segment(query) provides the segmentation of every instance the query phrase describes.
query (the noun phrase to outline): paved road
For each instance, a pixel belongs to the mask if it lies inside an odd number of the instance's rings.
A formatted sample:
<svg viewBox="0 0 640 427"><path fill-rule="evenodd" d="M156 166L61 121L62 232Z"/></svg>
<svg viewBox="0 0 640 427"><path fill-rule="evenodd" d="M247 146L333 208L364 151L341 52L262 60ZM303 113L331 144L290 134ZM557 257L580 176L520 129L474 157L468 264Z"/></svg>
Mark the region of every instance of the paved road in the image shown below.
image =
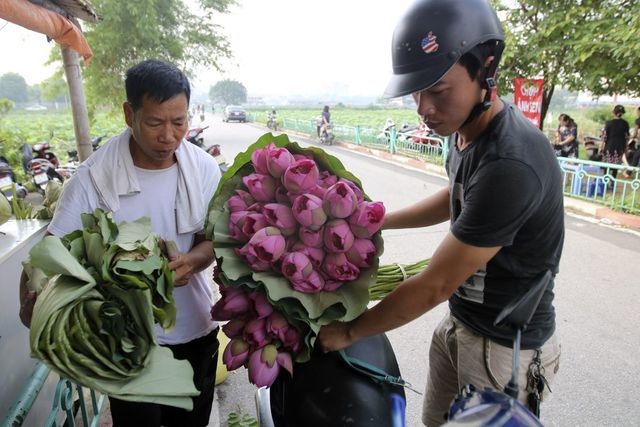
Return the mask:
<svg viewBox="0 0 640 427"><path fill-rule="evenodd" d="M637 425L640 414L640 407L635 400L635 383L640 372L640 359L636 355L640 345L640 266L640 239L638 235L603 226L572 216L566 216L566 239L560 274L556 284L556 301L558 330L563 346L560 372L554 384L552 398L543 404L543 423L550 426L599 426L604 425L627 426ZM444 187L445 179L359 155L339 147L327 147L327 151L341 159L347 168L365 183L365 189L372 199L384 201L390 211ZM446 307L442 305L411 323L388 334L396 352L403 377L419 389L424 388L427 365L426 354L431 333L446 311ZM383 263L416 261L429 256L447 232L448 224L415 231L386 231ZM224 154L230 160L267 130L251 124L223 123L209 115L206 121L211 127L205 135L205 144L220 143ZM216 389L220 424L224 426L229 412L256 413L253 398L255 388L248 383L245 369L230 373L228 379ZM407 390L407 426L420 426L421 397Z"/></svg>

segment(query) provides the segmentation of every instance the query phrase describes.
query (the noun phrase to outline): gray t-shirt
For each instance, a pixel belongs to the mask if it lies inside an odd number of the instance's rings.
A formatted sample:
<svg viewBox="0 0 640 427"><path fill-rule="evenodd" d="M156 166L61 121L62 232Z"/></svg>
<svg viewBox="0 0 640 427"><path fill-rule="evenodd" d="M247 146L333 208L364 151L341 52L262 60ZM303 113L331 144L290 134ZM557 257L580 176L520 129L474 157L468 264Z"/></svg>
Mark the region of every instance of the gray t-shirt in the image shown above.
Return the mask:
<svg viewBox="0 0 640 427"><path fill-rule="evenodd" d="M528 290L534 280L550 270L553 276L557 273L564 239L564 222L562 180L557 160L546 137L525 118L514 106L506 103L504 109L496 115L486 131L461 152L452 143L447 168L450 180L451 202L451 233L465 244L481 247L503 247L482 269L466 281L448 301L452 314L473 330L503 345L512 346L513 332L493 326L495 318L505 305ZM555 313L553 305L553 280L549 284L528 327L522 336L522 348L528 349L540 347L553 333L555 328Z"/></svg>

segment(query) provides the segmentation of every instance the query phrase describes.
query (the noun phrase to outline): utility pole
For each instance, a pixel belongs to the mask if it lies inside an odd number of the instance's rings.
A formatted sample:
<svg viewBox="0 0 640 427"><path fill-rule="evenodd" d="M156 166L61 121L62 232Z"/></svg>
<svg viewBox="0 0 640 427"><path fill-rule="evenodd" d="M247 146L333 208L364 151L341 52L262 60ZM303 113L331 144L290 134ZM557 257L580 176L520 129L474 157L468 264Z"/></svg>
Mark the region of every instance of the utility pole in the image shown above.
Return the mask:
<svg viewBox="0 0 640 427"><path fill-rule="evenodd" d="M84 161L92 154L93 150L91 143L90 136L88 113L86 103L82 82L81 68L79 62L79 56L75 51L68 47L61 47L63 61L63 65L68 86L71 103L74 127L74 132L76 141L76 145L80 162Z"/></svg>

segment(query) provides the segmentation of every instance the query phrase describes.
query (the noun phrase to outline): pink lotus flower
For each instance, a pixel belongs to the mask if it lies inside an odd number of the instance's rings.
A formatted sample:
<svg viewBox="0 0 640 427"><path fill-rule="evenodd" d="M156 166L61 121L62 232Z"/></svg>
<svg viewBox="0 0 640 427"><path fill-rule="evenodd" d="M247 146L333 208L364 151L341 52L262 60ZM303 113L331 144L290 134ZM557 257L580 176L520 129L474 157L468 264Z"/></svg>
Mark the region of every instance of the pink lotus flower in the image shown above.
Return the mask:
<svg viewBox="0 0 640 427"><path fill-rule="evenodd" d="M343 282L329 279L325 279L325 285L323 289L323 291L328 292L334 292L340 288L345 283Z"/></svg>
<svg viewBox="0 0 640 427"><path fill-rule="evenodd" d="M269 172L273 177L279 179L283 175L286 170L295 160L292 154L285 148L273 148L268 151L266 158L266 165Z"/></svg>
<svg viewBox="0 0 640 427"><path fill-rule="evenodd" d="M349 180L344 178L342 178L338 181L346 183L346 184L353 190L358 202L360 203L364 201L364 197L362 191L356 184Z"/></svg>
<svg viewBox="0 0 640 427"><path fill-rule="evenodd" d="M326 213L331 217L336 218L347 218L354 212L357 206L357 199L355 193L348 184L343 181L340 181L328 188L325 194L323 205Z"/></svg>
<svg viewBox="0 0 640 427"><path fill-rule="evenodd" d="M227 202L229 210L231 213L239 211L243 211L248 210L248 207L255 203L255 200L248 192L238 189L234 191L236 194L230 197Z"/></svg>
<svg viewBox="0 0 640 427"><path fill-rule="evenodd" d="M267 157L270 150L275 148L275 144L270 144L263 148L254 150L251 155L251 162L256 172L262 174L268 174L269 172L267 166Z"/></svg>
<svg viewBox="0 0 640 427"><path fill-rule="evenodd" d="M289 192L296 194L304 193L313 189L317 184L319 175L319 171L315 161L308 159L303 159L295 162L290 165L282 176L282 182Z"/></svg>
<svg viewBox="0 0 640 427"><path fill-rule="evenodd" d="M285 187L281 185L276 186L275 195L275 201L280 204L289 205L293 203L290 199L289 194Z"/></svg>
<svg viewBox="0 0 640 427"><path fill-rule="evenodd" d="M246 322L238 318L234 318L222 326L222 330L228 338L233 338L238 337L242 335Z"/></svg>
<svg viewBox="0 0 640 427"><path fill-rule="evenodd" d="M369 238L381 228L385 213L384 205L380 202L364 202L359 205L354 214L349 217L349 223L355 236L361 238Z"/></svg>
<svg viewBox="0 0 640 427"><path fill-rule="evenodd" d="M313 230L317 230L326 222L327 218L322 206L322 200L316 196L309 194L302 194L295 199L292 206L292 211L295 218L301 226Z"/></svg>
<svg viewBox="0 0 640 427"><path fill-rule="evenodd" d="M309 191L309 194L312 194L320 198L320 199L324 199L327 191L327 189L319 185L316 185L313 189Z"/></svg>
<svg viewBox="0 0 640 427"><path fill-rule="evenodd" d="M254 291L247 294L253 303L253 309L256 315L256 317L260 319L265 318L270 315L273 311L273 307L264 293L256 291Z"/></svg>
<svg viewBox="0 0 640 427"><path fill-rule="evenodd" d="M286 352L278 352L277 348L273 345L267 345L264 347L256 350L249 356L249 360L247 365L249 378L250 382L259 387L269 386L274 382L278 375L281 367L288 371L292 376L292 368L293 370L291 355Z"/></svg>
<svg viewBox="0 0 640 427"><path fill-rule="evenodd" d="M290 207L283 204L275 203L264 204L263 210L263 214L268 224L275 227L279 228L284 236L289 236L295 234L297 230L298 224L294 216Z"/></svg>
<svg viewBox="0 0 640 427"><path fill-rule="evenodd" d="M225 288L220 298L212 308L211 313L212 319L219 321L229 320L233 317L244 315L251 307L251 302L247 295L243 290L236 288Z"/></svg>
<svg viewBox="0 0 640 427"><path fill-rule="evenodd" d="M266 329L271 336L281 341L284 348L291 350L294 354L298 352L300 348L300 335L296 328L289 324L283 315L275 311L266 319Z"/></svg>
<svg viewBox="0 0 640 427"><path fill-rule="evenodd" d="M237 248L234 249L235 253L243 259L252 270L257 271L270 271L272 268L272 264L261 260L256 256L250 253L249 249L246 244L245 247L239 249Z"/></svg>
<svg viewBox="0 0 640 427"><path fill-rule="evenodd" d="M306 228L300 228L298 232L298 237L305 246L317 248L322 248L323 244L323 234L325 228L321 227L317 230L313 230Z"/></svg>
<svg viewBox="0 0 640 427"><path fill-rule="evenodd" d="M342 219L335 219L330 221L325 225L323 238L325 246L329 252L345 252L350 249L354 241L354 236L348 223Z"/></svg>
<svg viewBox="0 0 640 427"><path fill-rule="evenodd" d="M274 199L277 182L274 178L269 175L258 173L253 173L242 178L243 182L251 196L257 201L266 202L272 201Z"/></svg>
<svg viewBox="0 0 640 427"><path fill-rule="evenodd" d="M263 317L262 319L253 319L247 323L244 329L244 338L248 343L254 347L262 347L270 343L273 339L267 334L266 325L266 321Z"/></svg>
<svg viewBox="0 0 640 427"><path fill-rule="evenodd" d="M290 281L292 288L300 292L309 293L319 292L324 287L324 281L317 271L314 270L311 260L302 252L289 252L283 256L282 260L281 269L282 274Z"/></svg>
<svg viewBox="0 0 640 427"><path fill-rule="evenodd" d="M331 279L342 282L354 281L359 275L360 271L358 267L349 262L344 253L328 253L325 258L322 268L323 270Z"/></svg>
<svg viewBox="0 0 640 427"><path fill-rule="evenodd" d="M284 253L286 242L279 229L270 226L258 230L251 238L247 244L240 249L240 253L252 255L259 260L268 263L276 262Z"/></svg>
<svg viewBox="0 0 640 427"><path fill-rule="evenodd" d="M321 248L316 248L307 246L302 242L298 242L291 246L291 252L300 252L307 256L313 265L314 269L318 269L320 267L325 256L325 251Z"/></svg>
<svg viewBox="0 0 640 427"><path fill-rule="evenodd" d="M318 184L322 187L326 189L338 182L338 177L334 175L327 171L322 171L319 176Z"/></svg>
<svg viewBox="0 0 640 427"><path fill-rule="evenodd" d="M246 212L248 213L245 217L241 229L242 233L250 239L256 232L264 228L268 225L267 221L263 214L259 213L250 213Z"/></svg>
<svg viewBox="0 0 640 427"><path fill-rule="evenodd" d="M245 364L248 360L250 347L249 344L240 338L233 338L227 345L224 351L223 356L223 360L228 370L234 370Z"/></svg>
<svg viewBox="0 0 640 427"><path fill-rule="evenodd" d="M243 226L246 219L249 214L249 211L235 211L230 214L229 221L229 234L231 238L237 241L242 242L248 242L250 237L245 234L243 230Z"/></svg>
<svg viewBox="0 0 640 427"><path fill-rule="evenodd" d="M377 251L375 246L371 240L367 239L356 238L351 248L346 253L347 259L353 264L361 268L368 268L372 266L375 260Z"/></svg>

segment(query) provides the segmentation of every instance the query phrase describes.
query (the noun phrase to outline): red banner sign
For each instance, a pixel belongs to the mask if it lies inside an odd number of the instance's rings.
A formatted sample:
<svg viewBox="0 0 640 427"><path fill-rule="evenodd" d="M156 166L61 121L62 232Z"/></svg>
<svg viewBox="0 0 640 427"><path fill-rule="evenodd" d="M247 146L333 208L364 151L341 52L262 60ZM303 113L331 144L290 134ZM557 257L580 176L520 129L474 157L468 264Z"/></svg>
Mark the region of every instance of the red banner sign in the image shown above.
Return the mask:
<svg viewBox="0 0 640 427"><path fill-rule="evenodd" d="M523 113L536 127L540 126L542 102L543 98L543 79L528 79L517 77L514 80L515 93L514 94L514 101L516 105Z"/></svg>

